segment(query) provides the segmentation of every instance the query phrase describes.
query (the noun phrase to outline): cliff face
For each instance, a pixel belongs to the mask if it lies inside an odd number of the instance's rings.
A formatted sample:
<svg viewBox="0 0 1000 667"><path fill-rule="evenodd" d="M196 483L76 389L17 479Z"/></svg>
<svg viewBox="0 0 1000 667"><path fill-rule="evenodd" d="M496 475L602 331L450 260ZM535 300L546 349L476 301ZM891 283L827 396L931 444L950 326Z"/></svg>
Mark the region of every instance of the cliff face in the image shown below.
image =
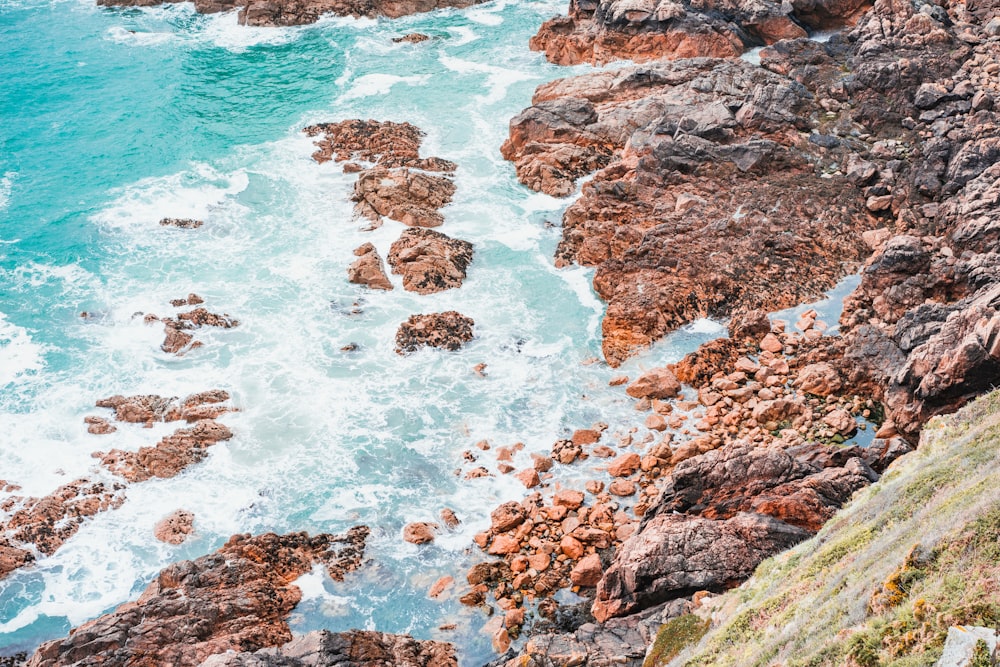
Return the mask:
<svg viewBox="0 0 1000 667"><path fill-rule="evenodd" d="M935 419L925 427L918 450L898 460L879 482L864 490L813 538L763 563L742 587L704 602L694 613L701 619L713 619L706 636L674 655L651 656L646 665L747 665L754 664L817 665L933 664L940 656L951 626L996 626L1000 615L1000 596L995 586L1000 577L1000 485L997 472L1000 461L1000 392L993 392L950 416ZM680 644L689 622L664 625L659 642L661 648Z"/></svg>

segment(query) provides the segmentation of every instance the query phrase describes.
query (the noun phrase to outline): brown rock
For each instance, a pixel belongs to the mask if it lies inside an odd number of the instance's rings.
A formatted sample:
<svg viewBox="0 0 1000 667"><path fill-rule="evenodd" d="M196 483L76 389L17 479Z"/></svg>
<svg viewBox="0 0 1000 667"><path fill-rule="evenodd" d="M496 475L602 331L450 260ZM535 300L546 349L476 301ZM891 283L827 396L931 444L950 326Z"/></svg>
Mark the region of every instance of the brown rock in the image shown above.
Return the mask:
<svg viewBox="0 0 1000 667"><path fill-rule="evenodd" d="M471 244L428 229L407 229L392 245L387 259L394 274L402 275L404 289L422 294L428 294L452 288L460 287L466 276L467 267L472 262L473 252Z"/></svg>
<svg viewBox="0 0 1000 667"><path fill-rule="evenodd" d="M396 351L400 354L411 353L425 346L436 347L451 351L457 350L473 338L474 320L454 311L439 313L413 315L399 327L396 336Z"/></svg>
<svg viewBox="0 0 1000 667"><path fill-rule="evenodd" d="M570 579L574 585L585 587L595 587L603 575L603 571L600 558L596 553L586 556L577 562L570 573Z"/></svg>
<svg viewBox="0 0 1000 667"><path fill-rule="evenodd" d="M520 544L517 538L506 535L496 535L493 539L487 552L492 555L508 555L520 552Z"/></svg>
<svg viewBox="0 0 1000 667"><path fill-rule="evenodd" d="M435 227L441 225L445 219L437 210L450 202L456 188L452 180L445 176L431 174L402 167L390 169L378 167L363 171L355 184L353 198L356 213L377 223L384 216L412 227Z"/></svg>
<svg viewBox="0 0 1000 667"><path fill-rule="evenodd" d="M364 285L373 289L386 290L392 290L393 286L385 272L382 261L372 243L365 243L353 252L358 258L348 269L348 280L352 283Z"/></svg>
<svg viewBox="0 0 1000 667"><path fill-rule="evenodd" d="M419 158L419 150L424 134L420 129L409 123L380 122L372 120L350 119L339 122L320 124L307 127L302 131L308 136L321 138L315 142L318 149L312 156L319 164L331 160L339 162L351 160L373 163L386 168L406 167L435 172L452 172L457 168L454 163L438 158Z"/></svg>
<svg viewBox="0 0 1000 667"><path fill-rule="evenodd" d="M99 453L95 456L112 472L131 482L141 482L155 477L168 478L175 476L187 467L202 460L208 456L207 449L219 442L231 439L233 434L225 425L206 419L195 423L193 427L178 429L171 435L164 437L153 447L142 447L136 452L114 449L106 453Z"/></svg>
<svg viewBox="0 0 1000 667"><path fill-rule="evenodd" d="M252 651L269 646L279 646L293 639L286 620L302 595L292 581L311 570L314 563L324 564L333 579L340 581L346 573L360 566L368 530L358 526L342 536L294 534L281 536L271 533L257 536L235 535L217 552L192 561L183 561L163 569L136 602L127 602L108 614L83 624L66 638L45 643L34 654L29 664L35 667L58 664L88 664L123 665L143 663L195 666L210 656L228 651Z"/></svg>
<svg viewBox="0 0 1000 667"><path fill-rule="evenodd" d="M440 513L441 520L448 529L453 530L457 528L461 523L454 511L449 508L443 508Z"/></svg>
<svg viewBox="0 0 1000 667"><path fill-rule="evenodd" d="M562 538L560 542L560 551L571 559L579 559L584 553L583 545L579 541L572 537L567 535Z"/></svg>
<svg viewBox="0 0 1000 667"><path fill-rule="evenodd" d="M581 429L574 432L571 439L574 445L578 445L579 446L593 444L599 441L601 437L601 432L591 429Z"/></svg>
<svg viewBox="0 0 1000 667"><path fill-rule="evenodd" d="M615 459L608 467L609 474L613 477L627 477L633 474L639 469L641 462L641 458L638 454L630 452L622 455Z"/></svg>
<svg viewBox="0 0 1000 667"><path fill-rule="evenodd" d="M453 577L449 576L443 576L432 585L427 595L432 598L438 598L448 589L452 587L454 583Z"/></svg>
<svg viewBox="0 0 1000 667"><path fill-rule="evenodd" d="M434 541L435 534L439 527L437 524L425 522L415 522L406 525L403 530L403 539L413 544L424 544Z"/></svg>
<svg viewBox="0 0 1000 667"><path fill-rule="evenodd" d="M611 482L611 483L608 487L608 492L614 496L627 497L635 494L637 487L635 482L631 480L623 480L619 479Z"/></svg>
<svg viewBox="0 0 1000 667"><path fill-rule="evenodd" d="M526 488L533 488L541 483L538 472L535 468L529 468L518 472L515 476L524 484Z"/></svg>
<svg viewBox="0 0 1000 667"><path fill-rule="evenodd" d="M840 377L836 370L827 362L820 362L805 366L798 372L795 384L801 391L819 396L828 396L839 391L842 385Z"/></svg>
<svg viewBox="0 0 1000 667"><path fill-rule="evenodd" d="M527 517L527 512L521 504L514 501L509 501L496 508L491 514L492 523L491 530L495 533L502 533L513 529L520 525Z"/></svg>
<svg viewBox="0 0 1000 667"><path fill-rule="evenodd" d="M157 540L171 544L176 545L183 543L194 530L193 524L194 516L191 512L181 509L179 509L160 520L154 527L154 535Z"/></svg>
<svg viewBox="0 0 1000 667"><path fill-rule="evenodd" d="M181 229L195 229L200 227L204 224L202 220L170 218L162 218L159 223L162 226L169 226Z"/></svg>
<svg viewBox="0 0 1000 667"><path fill-rule="evenodd" d="M681 387L677 377L667 368L657 368L645 373L626 389L626 393L633 398L665 399L676 397Z"/></svg>
<svg viewBox="0 0 1000 667"><path fill-rule="evenodd" d="M566 507L570 511L578 509L583 504L584 498L584 493L577 490L565 490L554 494L553 501L555 505Z"/></svg>

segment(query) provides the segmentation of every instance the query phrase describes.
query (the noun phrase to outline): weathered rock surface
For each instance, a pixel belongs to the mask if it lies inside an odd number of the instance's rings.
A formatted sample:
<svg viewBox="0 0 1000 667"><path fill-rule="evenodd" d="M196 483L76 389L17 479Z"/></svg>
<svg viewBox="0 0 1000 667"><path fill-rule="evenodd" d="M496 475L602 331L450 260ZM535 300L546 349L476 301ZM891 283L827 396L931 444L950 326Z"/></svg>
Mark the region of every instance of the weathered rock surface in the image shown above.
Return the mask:
<svg viewBox="0 0 1000 667"><path fill-rule="evenodd" d="M106 453L99 452L94 454L108 470L130 482L142 482L154 477L165 478L174 477L188 466L201 461L208 455L207 449L218 442L231 439L233 435L230 429L224 425L209 419L204 419L196 422L191 428L182 428L165 437L152 447L142 447L136 452L114 449Z"/></svg>
<svg viewBox="0 0 1000 667"><path fill-rule="evenodd" d="M395 635L369 631L355 631L336 633L323 630L311 632L279 647L260 649L252 653L247 652L210 656L199 667L349 667L458 667L453 644L436 641L418 641L407 635Z"/></svg>
<svg viewBox="0 0 1000 667"><path fill-rule="evenodd" d="M161 348L165 352L177 354L202 346L202 342L194 340L192 331L207 326L229 329L239 325L239 321L226 314L219 314L213 313L204 308L200 307L192 311L181 313L175 318L163 318L159 320L164 324L166 336Z"/></svg>
<svg viewBox="0 0 1000 667"><path fill-rule="evenodd" d="M599 584L593 609L594 617L601 621L645 608L672 598L682 597L700 590L719 591L737 584L750 575L762 560L807 538L809 532L768 516L751 513L739 513L729 519L715 520L698 517L665 514L653 517L642 530L632 537L618 550L614 561Z"/></svg>
<svg viewBox="0 0 1000 667"><path fill-rule="evenodd" d="M731 0L699 2L683 0L571 0L567 16L548 20L529 44L533 50L544 51L548 60L557 64L572 65L587 62L598 64L624 59L640 62L664 58L719 57L736 58L747 48L783 40L806 37L808 30L827 29L853 22L871 4L861 0L799 0L792 2Z"/></svg>
<svg viewBox="0 0 1000 667"><path fill-rule="evenodd" d="M682 324L704 316L722 317L755 309L775 310L817 297L866 257L869 251L860 234L876 225L861 194L844 178L821 173L820 165L836 163L845 149L821 147L804 138L820 109L814 96L800 83L742 61L695 59L608 70L542 85L536 92L532 106L513 119L503 154L514 163L523 184L556 195L569 194L576 178L599 169L563 217L563 239L557 251L557 263L596 266L594 289L609 303L603 326L605 358L613 365Z"/></svg>
<svg viewBox="0 0 1000 667"><path fill-rule="evenodd" d="M466 276L467 269L472 260L473 254L472 244L466 241L449 237L441 233L426 229L407 229L401 234L400 238L391 245L387 259L394 274L402 275L404 289L422 294L427 294L460 287Z"/></svg>
<svg viewBox="0 0 1000 667"><path fill-rule="evenodd" d="M401 354L413 352L425 346L436 347L452 351L457 350L473 338L474 320L454 311L439 313L414 315L400 325L396 335L396 351Z"/></svg>
<svg viewBox="0 0 1000 667"><path fill-rule="evenodd" d="M382 260L373 244L365 243L353 252L358 258L348 269L348 278L351 283L364 285L373 289L386 290L392 290L393 286L385 272Z"/></svg>
<svg viewBox="0 0 1000 667"><path fill-rule="evenodd" d="M162 226L170 226L182 229L195 229L200 227L204 224L202 220L189 219L167 218L162 218L159 223Z"/></svg>
<svg viewBox="0 0 1000 667"><path fill-rule="evenodd" d="M75 534L87 518L103 511L120 506L124 502L123 485L78 479L60 487L50 494L41 498L11 495L4 500L0 508L9 518L0 525L0 580L12 571L35 561L38 555L51 556L64 542Z"/></svg>
<svg viewBox="0 0 1000 667"><path fill-rule="evenodd" d="M183 543L194 530L194 513L180 509L173 512L162 519L154 526L154 535L157 540L170 544L177 545Z"/></svg>
<svg viewBox="0 0 1000 667"><path fill-rule="evenodd" d="M332 123L326 123L309 126L303 130L308 137L321 137L315 142L318 149L312 156L319 163L334 160L338 162L359 161L386 168L407 167L425 171L452 172L457 168L454 163L438 158L420 158L419 149L425 134L417 127L409 123L354 119Z"/></svg>
<svg viewBox="0 0 1000 667"><path fill-rule="evenodd" d="M451 178L412 170L406 167L390 169L377 167L362 172L355 184L352 200L356 202L355 212L376 223L384 216L412 227L436 227L444 223L444 216L437 210L451 201L456 188Z"/></svg>
<svg viewBox="0 0 1000 667"><path fill-rule="evenodd" d="M302 595L294 581L318 564L324 565L332 578L338 581L361 564L368 528L355 527L342 536L322 534L311 537L305 533L251 535L235 535L218 552L190 561L182 561L164 569L135 602L127 602L113 611L75 629L67 638L44 643L29 660L30 667L73 665L80 667L150 664L196 667L210 656L228 651L247 652L287 643L293 638L286 619Z"/></svg>
<svg viewBox="0 0 1000 667"><path fill-rule="evenodd" d="M449 7L466 7L476 4L477 0L279 0L196 0L195 9L201 13L208 14L239 9L239 22L244 25L259 26L290 26L314 23L324 14L330 13L340 16L363 17L373 18L379 16L394 18ZM152 6L179 0L98 0L96 4L104 6Z"/></svg>

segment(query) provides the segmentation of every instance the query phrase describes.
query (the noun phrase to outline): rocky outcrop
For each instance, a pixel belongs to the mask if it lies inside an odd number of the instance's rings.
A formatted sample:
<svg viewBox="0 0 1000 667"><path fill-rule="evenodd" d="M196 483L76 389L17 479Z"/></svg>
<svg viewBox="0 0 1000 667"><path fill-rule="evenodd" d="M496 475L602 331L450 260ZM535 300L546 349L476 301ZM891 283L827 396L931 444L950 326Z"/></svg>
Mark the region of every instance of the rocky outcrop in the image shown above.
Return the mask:
<svg viewBox="0 0 1000 667"><path fill-rule="evenodd" d="M407 635L395 635L369 631L354 630L349 632L337 633L326 631L311 632L279 647L261 649L252 653L247 652L212 656L203 662L200 667L327 667L333 665L340 667L457 667L458 663L453 645L445 642L433 641L418 641Z"/></svg>
<svg viewBox="0 0 1000 667"><path fill-rule="evenodd" d="M797 0L793 2L730 0L699 2L667 0L570 0L568 16L555 18L545 23L530 43L532 50L544 51L548 60L556 64L571 65L587 62L598 64L625 59L640 62L665 58L673 59L699 57L737 57L750 47L771 44L780 40L806 37L808 30L828 29L854 22L871 4L865 0Z"/></svg>
<svg viewBox="0 0 1000 667"><path fill-rule="evenodd" d="M162 226L168 226L183 229L196 229L202 226L204 222L200 220L192 219L164 218L158 223Z"/></svg>
<svg viewBox="0 0 1000 667"><path fill-rule="evenodd" d="M240 322L226 314L219 314L213 313L204 308L200 307L192 311L181 313L175 318L158 318L154 315L146 315L146 322L159 321L163 323L166 336L161 348L165 352L176 354L180 354L203 345L200 341L194 340L194 336L191 332L206 326L228 329L238 326ZM174 300L171 305L189 303L189 300ZM195 295L190 295L196 297L198 303L202 303L201 299Z"/></svg>
<svg viewBox="0 0 1000 667"><path fill-rule="evenodd" d="M473 338L474 320L454 311L411 316L407 321L400 325L396 335L396 351L400 354L410 353L426 346L454 351L459 349Z"/></svg>
<svg viewBox="0 0 1000 667"><path fill-rule="evenodd" d="M554 194L568 194L576 178L599 169L564 215L563 237L556 254L557 266L573 263L597 267L593 287L609 303L603 325L605 359L614 365L686 322L705 316L721 317L755 309L776 310L819 296L865 258L869 251L860 235L879 224L865 206L864 198L844 177L829 174L848 152L843 146L824 147L807 139L812 117L822 111L813 95L797 82L742 61L699 59L625 67L546 84L537 90L531 107L513 119L503 154L515 163L520 180L530 187Z"/></svg>
<svg viewBox="0 0 1000 667"><path fill-rule="evenodd" d="M444 234L426 229L407 229L401 234L400 238L391 245L387 259L393 273L402 276L404 289L422 294L430 294L448 289L460 287L466 276L466 271L473 258L472 244L466 241L449 237Z"/></svg>
<svg viewBox="0 0 1000 667"><path fill-rule="evenodd" d="M382 260L373 244L365 243L353 252L358 258L348 269L348 278L349 282L380 290L392 290L393 286L385 272Z"/></svg>
<svg viewBox="0 0 1000 667"><path fill-rule="evenodd" d="M318 150L311 155L318 164L330 161L355 163L359 161L386 168L406 167L433 172L454 172L456 167L455 163L439 158L420 158L419 151L425 133L411 123L354 119L332 123L324 123L305 127L303 131L308 137L320 137L315 143Z"/></svg>
<svg viewBox="0 0 1000 667"><path fill-rule="evenodd" d="M667 599L690 595L701 590L719 591L737 584L749 576L762 560L807 538L809 532L767 516L751 513L740 513L729 519L717 520L666 514L655 517L617 552L615 561L599 585L593 612L598 621L627 614Z"/></svg>
<svg viewBox="0 0 1000 667"><path fill-rule="evenodd" d="M456 188L452 180L447 177L415 171L405 167L390 169L376 167L363 172L355 183L352 200L356 202L356 213L378 224L383 216L412 227L438 227L444 222L444 216L437 211L451 201Z"/></svg>
<svg viewBox="0 0 1000 667"><path fill-rule="evenodd" d="M155 422L185 421L189 423L204 419L213 419L234 410L231 406L223 404L230 399L229 393L223 390L210 390L190 395L181 400L176 397L162 397L158 395L136 395L127 397L120 395L116 395L96 401L96 406L114 410L116 420L120 422L145 424L150 425Z"/></svg>
<svg viewBox="0 0 1000 667"><path fill-rule="evenodd" d="M374 18L380 16L395 18L450 7L464 8L475 4L480 0L260 0L196 0L195 8L199 13L208 14L239 9L239 23L252 26L290 26L314 23L324 14L343 16ZM97 0L97 5L118 7L125 6L152 6L179 0Z"/></svg>
<svg viewBox="0 0 1000 667"><path fill-rule="evenodd" d="M182 544L194 530L194 514L183 509L179 509L166 516L154 525L154 535L159 541L174 545Z"/></svg>
<svg viewBox="0 0 1000 667"><path fill-rule="evenodd" d="M165 478L173 477L189 466L202 460L208 455L206 449L219 442L231 439L233 434L225 425L206 418L195 423L193 427L179 429L159 441L154 447L142 447L136 452L114 449L106 453L98 452L94 454L107 469L130 482L142 482L154 477Z"/></svg>
<svg viewBox="0 0 1000 667"><path fill-rule="evenodd" d="M228 651L247 652L287 643L293 638L286 619L302 595L294 580L312 570L314 564L322 564L336 581L361 565L368 528L355 527L342 536L323 534L310 537L307 533L248 535L235 535L215 553L190 561L183 561L164 568L136 601L123 604L113 611L76 628L67 638L48 642L39 647L28 663L31 667L104 665L168 664L180 667L199 665L210 656Z"/></svg>
<svg viewBox="0 0 1000 667"><path fill-rule="evenodd" d="M100 512L120 506L124 501L123 484L78 479L60 487L45 497L7 496L0 508L9 518L0 525L0 580L15 570L34 562L39 555L44 556L52 555L62 544L76 533L87 518Z"/></svg>

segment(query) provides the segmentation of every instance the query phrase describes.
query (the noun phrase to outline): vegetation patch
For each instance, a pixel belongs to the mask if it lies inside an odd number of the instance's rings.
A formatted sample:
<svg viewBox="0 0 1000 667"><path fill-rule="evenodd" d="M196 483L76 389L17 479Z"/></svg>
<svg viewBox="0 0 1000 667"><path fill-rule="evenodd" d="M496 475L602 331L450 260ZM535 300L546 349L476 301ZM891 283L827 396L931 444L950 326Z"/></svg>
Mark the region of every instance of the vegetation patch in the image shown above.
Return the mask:
<svg viewBox="0 0 1000 667"><path fill-rule="evenodd" d="M709 629L710 621L704 620L693 614L686 614L669 621L660 628L650 652L643 663L643 667L657 667L665 664L676 656L682 649L695 643L701 639Z"/></svg>

